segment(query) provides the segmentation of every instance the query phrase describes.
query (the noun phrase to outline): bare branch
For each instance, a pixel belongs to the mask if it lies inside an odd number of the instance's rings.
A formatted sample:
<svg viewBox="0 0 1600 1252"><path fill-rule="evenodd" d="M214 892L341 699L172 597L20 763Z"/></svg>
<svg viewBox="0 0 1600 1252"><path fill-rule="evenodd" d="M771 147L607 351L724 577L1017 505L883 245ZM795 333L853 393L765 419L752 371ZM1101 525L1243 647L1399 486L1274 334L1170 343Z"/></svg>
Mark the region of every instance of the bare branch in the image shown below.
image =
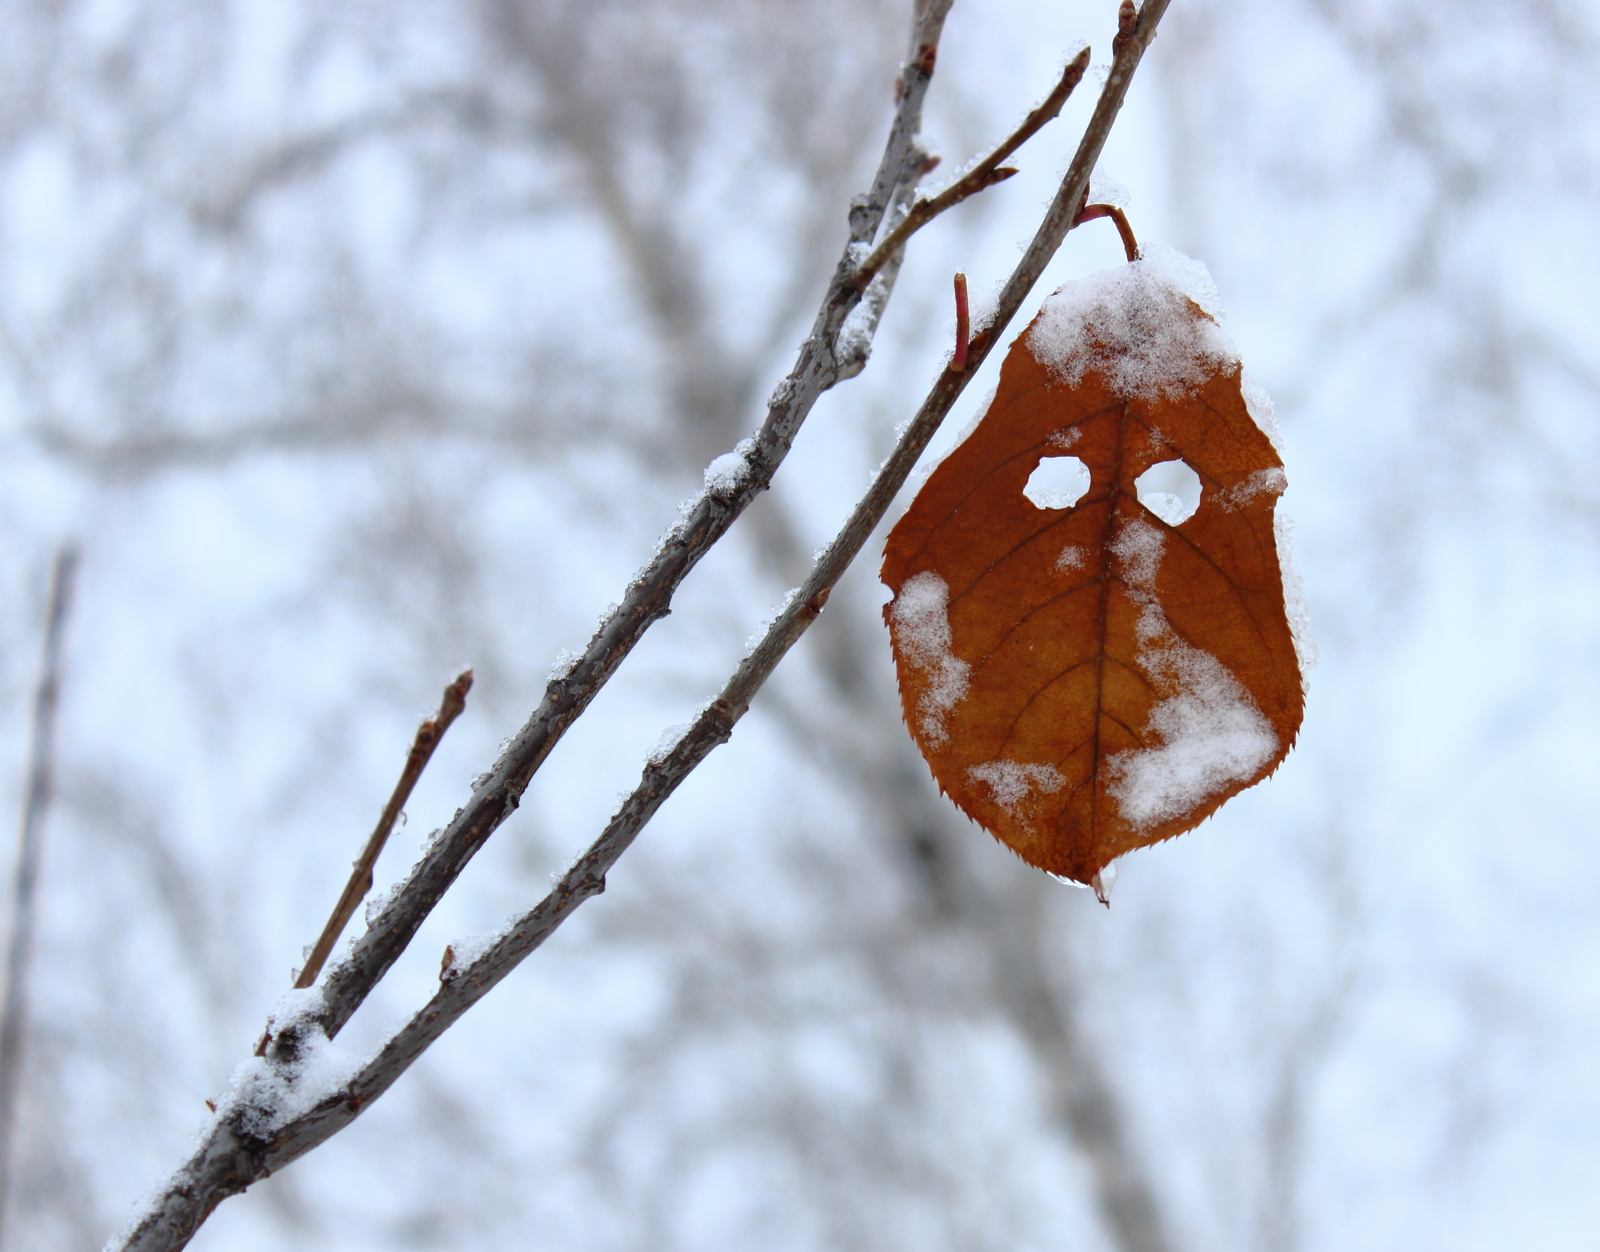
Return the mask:
<svg viewBox="0 0 1600 1252"><path fill-rule="evenodd" d="M1015 175L1015 168L1005 168L1000 165L1030 138L1057 116L1086 71L1090 60L1090 50L1086 45L1065 67L1061 78L1046 100L1028 114L1022 123L987 157L936 196L916 202L909 213L882 241L856 271L852 280L863 287L880 271L913 234L938 216L974 195Z"/></svg>
<svg viewBox="0 0 1600 1252"><path fill-rule="evenodd" d="M1134 73L1169 0L1147 0L1121 45L1078 150L1035 238L1003 288L989 323L971 340L966 370L947 366L871 486L803 586L712 703L670 750L649 760L640 783L596 840L543 900L463 968L447 959L438 992L354 1077L305 1113L276 1125L273 1109L256 1109L236 1093L218 1113L199 1149L110 1246L133 1252L164 1252L183 1247L220 1201L297 1159L350 1123L468 1009L550 936L585 899L604 891L605 875L668 796L723 741L786 653L821 612L834 585L867 541L954 403L1019 309L1069 230ZM844 254L797 367L775 392L766 422L727 474L708 472L708 488L635 581L569 674L551 680L544 702L354 948L323 983L321 999L273 1035L264 1059L283 1080L292 1082L305 1048L334 1035L415 934L416 928L484 839L513 811L534 770L651 623L665 614L677 583L767 483L815 398L838 378L831 348L845 316L859 299L851 248ZM915 127L948 0L919 6L915 56L905 70L896 120L873 193L851 205L852 244L870 241L905 174L920 176Z"/></svg>
<svg viewBox="0 0 1600 1252"><path fill-rule="evenodd" d="M294 984L297 989L305 989L313 984L327 957L361 900L372 887L374 867L398 818L415 785L449 727L464 709L466 696L473 683L472 669L465 669L445 688L438 711L419 726L400 778L361 854L355 863L349 880Z"/></svg>
<svg viewBox="0 0 1600 1252"><path fill-rule="evenodd" d="M69 541L58 549L52 570L41 672L34 703L28 784L22 812L7 953L5 994L0 1029L0 1246L4 1241L4 1223L10 1195L16 1095L22 1067L27 1003L27 975L33 940L36 895L44 821L54 792L55 726L60 692L63 640L72 598L80 551Z"/></svg>

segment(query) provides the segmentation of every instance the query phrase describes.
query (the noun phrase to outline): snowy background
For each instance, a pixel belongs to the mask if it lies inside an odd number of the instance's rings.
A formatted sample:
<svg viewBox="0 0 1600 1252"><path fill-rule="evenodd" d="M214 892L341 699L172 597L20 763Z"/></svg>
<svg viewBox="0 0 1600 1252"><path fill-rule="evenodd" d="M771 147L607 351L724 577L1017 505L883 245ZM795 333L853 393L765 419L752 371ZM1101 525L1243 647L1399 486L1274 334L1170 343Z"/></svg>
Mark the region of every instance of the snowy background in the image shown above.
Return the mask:
<svg viewBox="0 0 1600 1252"><path fill-rule="evenodd" d="M1130 190L1134 228L1209 265L1245 365L1277 401L1300 561L1320 649L1301 743L1281 772L1186 838L1125 859L1110 910L1027 869L939 801L898 720L874 559L865 558L736 734L668 805L591 904L343 1136L216 1213L196 1249L1074 1249L1146 1252L1593 1248L1600 1133L1599 731L1600 445L1595 200L1600 191L1600 7L1566 0L1174 0L1101 166ZM392 883L533 706L559 649L578 649L712 459L750 431L803 334L881 144L908 7L890 0L14 0L0 26L0 812L19 809L50 559L68 534L85 550L62 698L60 794L48 828L10 1249L98 1248L145 1186L176 1163L317 932L425 714L462 661L479 679L377 872ZM918 236L866 373L823 399L771 492L701 568L339 1042L360 1053L429 994L445 943L496 928L597 832L661 731L708 698L854 500L939 367L952 334L950 272L965 269L979 301L1009 272L1073 150L1095 78L1021 157L1023 173ZM953 169L1009 130L1085 38L1106 61L1115 4L956 0L929 100L926 134ZM1159 1224L1143 1243L1100 1219L1098 1201L1113 1170L1130 1170ZM1114 230L1100 221L1072 234L1038 292L1121 259ZM992 386L998 353L947 426L959 431Z"/></svg>

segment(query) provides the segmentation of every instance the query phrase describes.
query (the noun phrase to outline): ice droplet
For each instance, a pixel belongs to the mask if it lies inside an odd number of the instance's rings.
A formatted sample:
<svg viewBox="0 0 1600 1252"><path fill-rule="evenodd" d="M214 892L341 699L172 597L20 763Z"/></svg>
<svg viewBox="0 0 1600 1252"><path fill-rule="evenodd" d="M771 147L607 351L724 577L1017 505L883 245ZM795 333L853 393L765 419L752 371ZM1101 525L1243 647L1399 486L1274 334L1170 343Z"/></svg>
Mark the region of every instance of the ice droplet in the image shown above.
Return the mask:
<svg viewBox="0 0 1600 1252"><path fill-rule="evenodd" d="M1049 877L1060 883L1079 889L1092 889L1100 902L1109 908L1109 896L1118 876L1118 869L1114 862L1104 867L1086 884L1064 876L1050 873Z"/></svg>
<svg viewBox="0 0 1600 1252"><path fill-rule="evenodd" d="M1092 879L1090 884L1094 891L1098 900L1109 909L1111 891L1118 877L1118 869L1114 862L1106 865Z"/></svg>

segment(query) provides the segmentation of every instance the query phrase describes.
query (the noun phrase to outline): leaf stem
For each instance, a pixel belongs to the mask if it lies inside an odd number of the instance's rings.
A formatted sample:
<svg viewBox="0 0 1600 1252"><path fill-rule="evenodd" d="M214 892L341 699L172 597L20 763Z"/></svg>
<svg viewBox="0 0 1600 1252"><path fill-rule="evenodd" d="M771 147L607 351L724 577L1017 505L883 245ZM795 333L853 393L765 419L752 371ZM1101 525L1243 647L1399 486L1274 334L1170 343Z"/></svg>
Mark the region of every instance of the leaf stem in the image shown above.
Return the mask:
<svg viewBox="0 0 1600 1252"><path fill-rule="evenodd" d="M1108 204L1085 205L1076 216L1073 223L1074 228L1088 221L1103 218L1112 220L1117 229L1123 244L1127 261L1131 263L1141 259L1142 254L1129 222L1123 210L1116 206Z"/></svg>

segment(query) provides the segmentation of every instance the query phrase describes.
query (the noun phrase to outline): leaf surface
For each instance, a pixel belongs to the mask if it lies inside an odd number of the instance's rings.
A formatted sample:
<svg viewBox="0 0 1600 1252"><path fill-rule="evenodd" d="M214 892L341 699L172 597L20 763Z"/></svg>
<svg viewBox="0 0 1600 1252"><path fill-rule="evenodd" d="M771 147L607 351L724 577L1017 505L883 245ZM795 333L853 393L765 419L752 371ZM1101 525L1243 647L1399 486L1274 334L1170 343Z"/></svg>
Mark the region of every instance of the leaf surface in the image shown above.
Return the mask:
<svg viewBox="0 0 1600 1252"><path fill-rule="evenodd" d="M1118 855L1189 831L1233 795L1272 773L1292 746L1304 712L1301 665L1286 609L1273 511L1285 484L1281 460L1246 401L1238 358L1211 316L1146 261L1063 287L1011 347L995 398L973 432L936 468L888 539L881 577L895 595L884 612L891 631L905 719L941 787L966 813L1034 866L1087 885ZM1200 479L1199 507L1175 525L1174 500L1139 496L1139 478L1170 460L1185 463ZM1042 461L1076 457L1088 471L1088 490L1075 503L1028 487Z"/></svg>

